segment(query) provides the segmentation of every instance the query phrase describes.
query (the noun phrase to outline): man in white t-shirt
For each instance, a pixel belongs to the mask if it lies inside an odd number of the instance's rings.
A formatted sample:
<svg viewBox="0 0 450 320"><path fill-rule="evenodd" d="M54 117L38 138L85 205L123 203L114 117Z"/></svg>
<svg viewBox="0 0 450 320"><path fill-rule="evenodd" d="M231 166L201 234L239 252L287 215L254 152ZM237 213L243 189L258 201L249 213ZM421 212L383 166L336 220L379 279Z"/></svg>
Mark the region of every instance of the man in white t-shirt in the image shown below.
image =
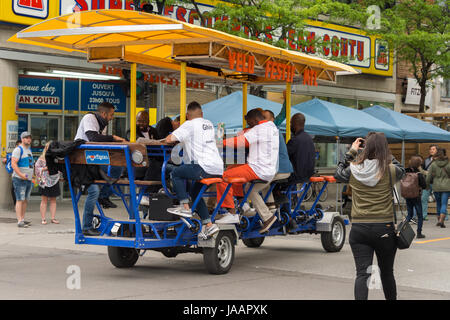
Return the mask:
<svg viewBox="0 0 450 320"><path fill-rule="evenodd" d="M21 144L14 149L12 153L11 164L13 169L12 180L16 198L16 204L15 209L18 222L18 227L25 228L31 223L24 220L28 202L33 184L32 182L34 169L34 161L30 147L31 147L32 137L30 132L21 132Z"/></svg>
<svg viewBox="0 0 450 320"><path fill-rule="evenodd" d="M207 178L222 176L223 172L223 161L216 146L214 125L209 121L203 118L203 113L200 104L194 101L189 104L187 108L187 121L163 140L168 143L180 142L183 147L183 155L184 163L173 170L170 175L173 184L173 188L178 200L180 201L180 207L170 208L166 211L184 217L192 217L192 212L189 206L189 196L186 190L186 180L196 181L191 191L191 200L195 200L202 186L198 181ZM212 236L219 231L217 225L212 224L209 212L203 199L200 199L196 208L204 226L203 233L208 236Z"/></svg>
<svg viewBox="0 0 450 320"><path fill-rule="evenodd" d="M263 113L258 109L253 109L248 112L246 116L246 120L250 128L245 133L234 138L225 140L223 145L228 146L232 144L237 147L249 147L249 151L247 164L235 166L226 170L223 175L224 179L232 177L244 177L247 181L260 180L270 182L276 174L278 169L279 145L279 134L278 130L272 121L265 120ZM233 196L243 196L242 186L239 184L233 184L226 196L221 208L225 208L229 211L216 223L239 223L239 217L235 210ZM276 220L276 216L270 211L258 192L251 192L249 197L263 221L263 226L259 233L265 233L273 224ZM217 184L217 202L221 198L228 183L224 182Z"/></svg>
<svg viewBox="0 0 450 320"><path fill-rule="evenodd" d="M111 103L103 102L98 107L96 113L89 113L84 116L80 123L74 140L81 139L91 142L126 142L126 140L120 137L113 135L106 135L106 129L108 124L114 117L115 108ZM108 185L103 186L101 190L97 184L92 184L87 188L88 195L85 204L83 216L83 225L82 229L84 235L95 236L99 234L98 230L92 228L93 213L97 200L105 208L105 203L110 207L117 207L108 198L112 191L110 186ZM110 176L112 178L119 178L122 171L122 167L116 167L112 166ZM105 171L107 170L107 166L101 168ZM109 203L106 203L106 198Z"/></svg>

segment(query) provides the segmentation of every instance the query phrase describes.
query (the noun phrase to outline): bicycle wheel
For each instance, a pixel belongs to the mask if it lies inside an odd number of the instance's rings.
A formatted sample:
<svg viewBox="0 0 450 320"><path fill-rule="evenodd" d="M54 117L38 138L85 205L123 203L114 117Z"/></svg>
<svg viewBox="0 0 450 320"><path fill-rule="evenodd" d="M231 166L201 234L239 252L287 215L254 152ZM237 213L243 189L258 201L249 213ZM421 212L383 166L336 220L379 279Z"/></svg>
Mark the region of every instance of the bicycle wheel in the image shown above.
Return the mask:
<svg viewBox="0 0 450 320"><path fill-rule="evenodd" d="M311 199L313 196L314 190L316 183L312 183L312 184L308 190L305 196L304 200L305 202L311 200Z"/></svg>
<svg viewBox="0 0 450 320"><path fill-rule="evenodd" d="M322 195L320 196L319 201L322 202L326 201L328 196L328 188L326 187L323 191ZM316 189L317 195L318 195L324 184L322 181L320 184L317 184L317 191Z"/></svg>

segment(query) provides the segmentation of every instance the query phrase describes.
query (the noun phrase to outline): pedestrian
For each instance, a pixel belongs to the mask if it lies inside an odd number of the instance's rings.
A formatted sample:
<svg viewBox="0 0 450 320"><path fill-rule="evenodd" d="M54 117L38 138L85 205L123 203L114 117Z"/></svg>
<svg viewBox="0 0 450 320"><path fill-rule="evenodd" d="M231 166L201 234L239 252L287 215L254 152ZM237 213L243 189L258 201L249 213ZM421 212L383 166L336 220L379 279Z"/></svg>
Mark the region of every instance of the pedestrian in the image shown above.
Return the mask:
<svg viewBox="0 0 450 320"><path fill-rule="evenodd" d="M13 150L11 160L11 165L13 169L12 180L16 198L16 205L15 205L17 221L18 221L18 227L22 228L26 228L32 223L25 220L25 214L33 185L32 181L33 177L33 167L34 161L31 150L31 144L32 138L31 133L25 131L20 135L21 141L20 145Z"/></svg>
<svg viewBox="0 0 450 320"><path fill-rule="evenodd" d="M393 197L392 186L403 177L405 170L399 162L391 155L385 135L380 132L370 132L365 139L365 147L360 147L364 141L361 137L356 139L347 153L344 161L339 162L335 175L336 179L341 182L348 183L352 189L352 227L350 233L349 240L356 267L356 277L354 290L355 300L368 300L368 282L373 266L373 257L376 253L385 299L390 300L396 300L397 294L393 267L397 249L396 242L394 219Z"/></svg>
<svg viewBox="0 0 450 320"><path fill-rule="evenodd" d="M446 154L446 149L442 148L438 148L435 158L428 169L428 174L426 180L428 186L432 184L433 186L433 190L436 201L436 208L437 212L438 220L437 226L444 228L446 227L444 223L445 218L448 213L447 211L448 201L450 194L450 165L449 160Z"/></svg>
<svg viewBox="0 0 450 320"><path fill-rule="evenodd" d="M13 173L13 169L11 163L11 161L12 153L7 153L5 159L4 157L2 161L5 165L5 168L9 175ZM16 198L14 188L14 187L11 183L11 194L13 201L14 208L15 208L16 202ZM20 145L21 141L20 139L18 140L17 140L15 144L15 148L16 148Z"/></svg>
<svg viewBox="0 0 450 320"><path fill-rule="evenodd" d="M426 222L427 220L428 212L428 208L429 198L432 192L432 185L430 185L428 189L424 189L422 192L421 201L422 201L422 205L423 217ZM429 146L429 156L425 159L424 160L423 165L422 167L425 174L426 177L426 175L430 166L433 161L433 157L435 156L437 151L438 145L434 144L433 144Z"/></svg>
<svg viewBox="0 0 450 320"><path fill-rule="evenodd" d="M108 124L114 117L115 107L111 103L103 102L99 104L96 112L86 114L82 119L77 130L77 133L74 140L80 139L91 142L102 142L106 143L111 142L126 142L126 139L113 135L106 135L106 128ZM112 192L110 185L105 185L101 190L97 184L91 184L87 189L87 197L84 208L83 219L83 225L82 230L84 235L91 236L97 236L101 233L92 226L93 217L94 217L93 213L97 200L104 206L110 207L117 206L108 199L108 197ZM111 172L109 176L112 178L119 178L122 172L122 167L111 166ZM102 166L102 170L107 171L107 166Z"/></svg>
<svg viewBox="0 0 450 320"><path fill-rule="evenodd" d="M46 217L45 219L48 203L50 202L51 223L55 224L59 224L59 221L55 218L56 212L56 205L57 207L56 199L60 194L60 188L59 181L61 177L60 171L54 175L50 175L47 166L45 156L48 149L50 145L51 141L47 142L41 155L36 162L35 167L35 174L39 187L39 191L41 195L40 214L41 212L41 224L45 225L47 224Z"/></svg>
<svg viewBox="0 0 450 320"><path fill-rule="evenodd" d="M405 198L408 212L407 220L410 221L413 217L415 211L417 215L417 238L426 238L422 233L423 219L421 197L421 191L427 188L425 177L420 171L420 166L422 162L421 157L417 156L412 156L409 162L409 167L405 171L406 173L404 177L401 181L401 195Z"/></svg>

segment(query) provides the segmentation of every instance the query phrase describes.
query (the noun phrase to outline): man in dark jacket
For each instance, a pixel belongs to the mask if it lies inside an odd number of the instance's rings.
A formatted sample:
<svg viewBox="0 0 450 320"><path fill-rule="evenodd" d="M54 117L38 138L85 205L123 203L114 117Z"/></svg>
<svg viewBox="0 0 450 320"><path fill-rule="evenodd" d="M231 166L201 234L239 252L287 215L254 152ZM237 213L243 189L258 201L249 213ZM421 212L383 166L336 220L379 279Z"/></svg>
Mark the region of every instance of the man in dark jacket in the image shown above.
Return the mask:
<svg viewBox="0 0 450 320"><path fill-rule="evenodd" d="M311 136L304 131L305 117L302 113L297 113L291 117L291 131L293 135L287 144L288 154L294 169L294 172L289 179L292 182L300 183L309 181L309 178L314 174L315 162L315 147Z"/></svg>
<svg viewBox="0 0 450 320"><path fill-rule="evenodd" d="M105 134L107 125L114 118L115 107L111 104L107 102L102 102L98 107L96 112L86 114L82 119L80 123L74 140L80 139L91 142L125 142L126 140L118 136ZM97 200L105 207L104 203L109 207L117 207L108 198L112 192L109 185L105 185L101 190L97 184L91 184L87 189L88 195L85 204L83 218L83 234L92 236L99 235L98 231L92 228L93 213ZM119 178L122 171L122 167L111 167L111 171L110 176L113 178Z"/></svg>
<svg viewBox="0 0 450 320"><path fill-rule="evenodd" d="M148 111L144 110L139 112L136 117L136 139L141 138L151 139L154 140L158 139L158 133L157 129L149 125L149 115ZM128 142L130 139L130 130L127 130L126 135Z"/></svg>

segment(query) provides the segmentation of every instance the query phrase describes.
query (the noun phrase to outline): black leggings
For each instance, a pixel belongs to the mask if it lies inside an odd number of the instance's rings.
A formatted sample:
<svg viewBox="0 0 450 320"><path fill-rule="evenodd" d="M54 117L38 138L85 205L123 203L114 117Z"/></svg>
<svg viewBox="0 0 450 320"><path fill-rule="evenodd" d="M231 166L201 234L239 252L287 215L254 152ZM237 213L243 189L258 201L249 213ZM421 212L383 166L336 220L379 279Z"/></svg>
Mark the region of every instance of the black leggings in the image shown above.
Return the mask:
<svg viewBox="0 0 450 320"><path fill-rule="evenodd" d="M396 251L397 251L394 226L393 223L353 223L350 233L349 240L356 266L355 295L355 300L368 300L368 295L369 285L368 281L371 274L371 267L373 264L373 255L376 254L379 268L381 281L386 300L396 300L397 297L396 286L393 269Z"/></svg>

